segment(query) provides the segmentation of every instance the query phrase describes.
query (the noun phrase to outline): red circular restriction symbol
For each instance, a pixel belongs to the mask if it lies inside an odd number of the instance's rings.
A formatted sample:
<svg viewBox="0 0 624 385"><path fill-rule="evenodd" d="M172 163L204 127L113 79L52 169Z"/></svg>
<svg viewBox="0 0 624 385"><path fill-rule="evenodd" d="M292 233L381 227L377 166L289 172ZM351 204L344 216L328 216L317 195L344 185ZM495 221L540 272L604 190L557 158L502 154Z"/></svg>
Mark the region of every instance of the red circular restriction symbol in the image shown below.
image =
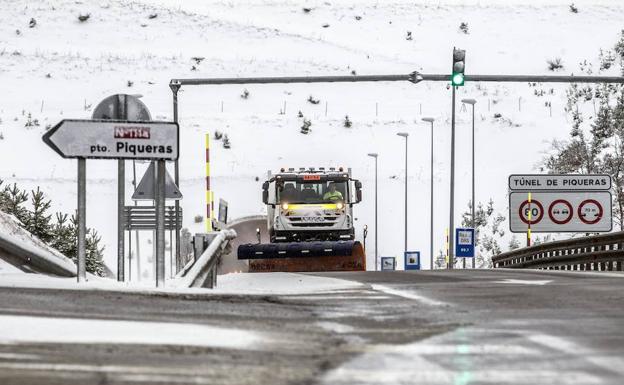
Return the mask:
<svg viewBox="0 0 624 385"><path fill-rule="evenodd" d="M551 221L556 224L560 225L567 224L572 219L574 212L572 205L568 201L561 199L557 199L551 203L548 210L548 214Z"/></svg>
<svg viewBox="0 0 624 385"><path fill-rule="evenodd" d="M539 223L543 217L544 211L542 204L536 200L531 200L531 212L532 216L530 224L533 225ZM519 212L519 217L525 224L529 225L528 214L528 207L529 203L527 199L520 205ZM534 214L534 210L537 210L538 212ZM526 214L524 212L526 206Z"/></svg>
<svg viewBox="0 0 624 385"><path fill-rule="evenodd" d="M593 199L587 199L580 203L577 214L579 218L583 223L588 224L594 224L600 221L602 217L603 213L603 209L600 203Z"/></svg>

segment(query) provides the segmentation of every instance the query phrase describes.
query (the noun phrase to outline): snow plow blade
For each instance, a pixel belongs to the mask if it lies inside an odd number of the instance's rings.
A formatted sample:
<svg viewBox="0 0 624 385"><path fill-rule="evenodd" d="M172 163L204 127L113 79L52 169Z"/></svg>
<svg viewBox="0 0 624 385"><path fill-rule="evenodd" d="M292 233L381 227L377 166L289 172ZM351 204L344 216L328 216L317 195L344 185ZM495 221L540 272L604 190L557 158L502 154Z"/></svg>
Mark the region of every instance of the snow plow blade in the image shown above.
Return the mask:
<svg viewBox="0 0 624 385"><path fill-rule="evenodd" d="M365 254L361 243L356 241L320 241L316 242L279 243L265 244L246 244L238 246L238 260L249 260L249 272L307 272L330 271L362 271L366 270L365 261Z"/></svg>

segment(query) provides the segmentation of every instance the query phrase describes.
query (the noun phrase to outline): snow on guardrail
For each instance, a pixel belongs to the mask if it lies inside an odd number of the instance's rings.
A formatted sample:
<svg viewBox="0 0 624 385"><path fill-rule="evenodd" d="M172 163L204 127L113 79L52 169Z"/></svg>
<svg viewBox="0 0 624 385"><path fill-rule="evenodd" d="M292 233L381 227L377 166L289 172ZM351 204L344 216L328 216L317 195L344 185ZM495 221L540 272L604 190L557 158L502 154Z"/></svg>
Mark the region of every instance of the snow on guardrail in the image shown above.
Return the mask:
<svg viewBox="0 0 624 385"><path fill-rule="evenodd" d="M68 258L56 250L48 246L43 242L21 227L16 218L6 213L0 212L0 258L15 266L21 270L26 271L37 272L62 276L71 277L76 275L77 269L76 265Z"/></svg>
<svg viewBox="0 0 624 385"><path fill-rule="evenodd" d="M219 256L223 253L229 242L235 238L237 234L234 230L227 229L220 231L210 243L208 247L184 275L173 280L172 286L180 288L185 287L212 287L216 286L216 269Z"/></svg>

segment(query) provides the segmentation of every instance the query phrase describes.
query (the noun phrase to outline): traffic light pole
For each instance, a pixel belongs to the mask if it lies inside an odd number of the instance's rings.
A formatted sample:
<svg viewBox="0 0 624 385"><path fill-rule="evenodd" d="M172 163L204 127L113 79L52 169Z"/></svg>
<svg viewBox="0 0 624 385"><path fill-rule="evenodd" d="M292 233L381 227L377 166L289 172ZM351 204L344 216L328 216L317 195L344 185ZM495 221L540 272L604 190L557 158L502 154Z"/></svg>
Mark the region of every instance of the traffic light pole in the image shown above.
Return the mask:
<svg viewBox="0 0 624 385"><path fill-rule="evenodd" d="M448 264L448 269L454 269L454 199L455 155L455 109L456 87L451 85L452 91L452 102L451 137L451 154L450 177L450 203L449 232L449 248L448 255L449 259Z"/></svg>

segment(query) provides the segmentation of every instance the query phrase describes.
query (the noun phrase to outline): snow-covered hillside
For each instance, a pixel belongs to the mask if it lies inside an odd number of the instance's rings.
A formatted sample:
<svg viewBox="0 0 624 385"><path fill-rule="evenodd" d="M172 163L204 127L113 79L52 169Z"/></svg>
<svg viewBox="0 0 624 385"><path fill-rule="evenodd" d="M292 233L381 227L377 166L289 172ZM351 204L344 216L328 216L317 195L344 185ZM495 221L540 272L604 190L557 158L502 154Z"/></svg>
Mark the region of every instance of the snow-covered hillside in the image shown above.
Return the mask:
<svg viewBox="0 0 624 385"><path fill-rule="evenodd" d="M97 102L114 93L140 94L156 119L172 119L170 79L192 77L358 74L449 73L453 45L467 50L467 73L507 73L548 74L546 59L563 58L564 73L577 72L579 61L596 58L599 48L610 48L623 26L624 3L617 1L574 1L580 12L570 13L568 1L288 1L202 1L198 0L86 1L0 1L0 134L0 178L29 187L40 186L52 197L55 209L71 212L75 207L75 162L61 159L40 140L46 126L65 118L89 118ZM354 175L365 183L365 201L357 208L358 226L373 225L373 163L366 153L380 153L380 255L398 255L402 252L403 190L403 140L394 133L409 131L410 248L429 254L429 126L419 120L424 116L435 116L435 251L443 248L448 218L450 110L450 90L442 83L423 82L417 85L398 83L184 87L180 95L181 151L180 158L185 225L198 232L203 226L192 223L193 216L204 213L204 134L217 130L227 133L233 145L228 151L215 141L212 156L213 184L217 197L229 201L231 218L264 212L259 188L267 170L283 167L352 166ZM507 175L534 171L551 139L564 137L570 129L564 112L565 86L541 85L547 95L538 98L527 84L465 84L458 96L477 98L476 194L479 202L494 198L497 210L507 213ZM88 223L104 236L107 264L115 271L115 161L89 161L88 166ZM456 219L465 208L470 196L470 111L458 103ZM300 134L299 110L313 122L310 135ZM342 127L345 114L354 123L351 128ZM458 30L462 21L468 24L468 35ZM29 116L40 126L25 127ZM250 92L247 99L239 97L246 88ZM552 102L552 118L545 104ZM311 95L321 103L306 102ZM77 16L90 14L84 23ZM37 25L28 27L32 17ZM147 165L140 164L139 175Z"/></svg>

